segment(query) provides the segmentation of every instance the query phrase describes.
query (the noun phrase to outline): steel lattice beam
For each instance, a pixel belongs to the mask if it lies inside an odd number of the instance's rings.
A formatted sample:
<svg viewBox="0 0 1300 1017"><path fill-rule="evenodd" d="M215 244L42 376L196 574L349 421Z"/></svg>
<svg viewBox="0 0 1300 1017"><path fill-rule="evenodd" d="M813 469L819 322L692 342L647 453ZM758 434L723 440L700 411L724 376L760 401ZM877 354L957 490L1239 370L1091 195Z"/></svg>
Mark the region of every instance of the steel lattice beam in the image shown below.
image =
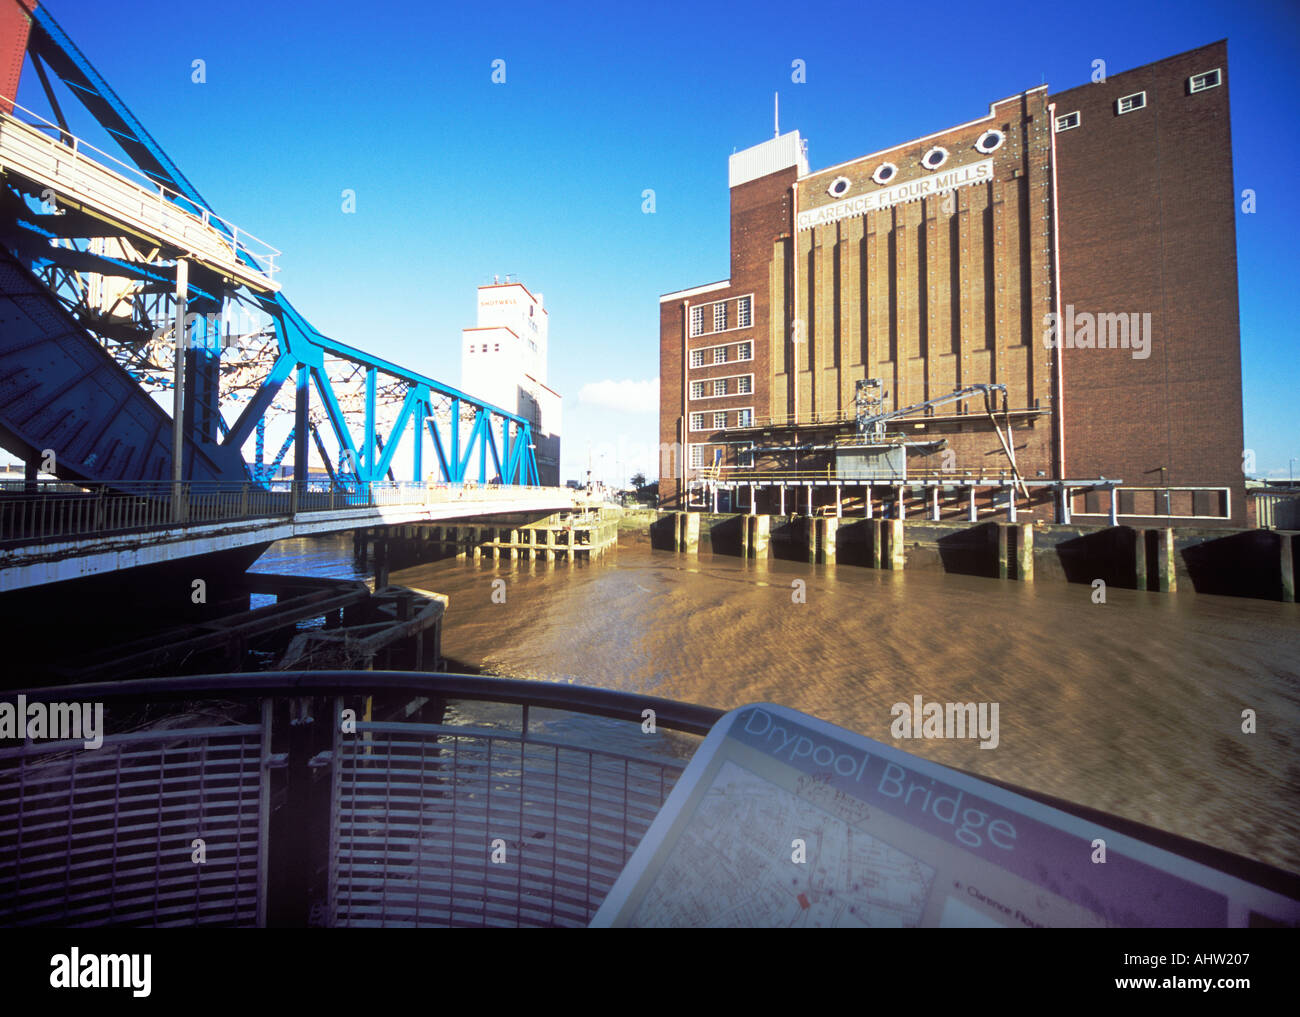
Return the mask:
<svg viewBox="0 0 1300 1017"><path fill-rule="evenodd" d="M505 484L538 484L529 420L427 376L319 333L281 293L254 293L251 298L274 323L276 356L233 424L219 426L220 444L240 451L268 414L285 381L297 370L294 392L295 479L305 479L308 449L314 444L332 478L342 482L375 482L389 473L398 448L409 432L417 480L422 467L426 436L435 453L438 480L462 482L476 457L478 481L498 480ZM27 52L63 83L143 174L175 192L169 199L196 214L215 212L43 6L32 10ZM54 233L29 212L21 224L23 233L45 241L35 246L47 265L63 259L68 268L166 285L170 271L153 263L131 262L68 247L61 256L47 244ZM326 367L326 357L350 363L365 373L367 394L360 429L351 427ZM346 468L336 474L331 470L319 432L313 425L312 387ZM380 424L381 407L377 395L380 374L402 393L396 420L385 435ZM462 412L474 418L465 444L460 439ZM225 294L191 292L220 307ZM239 260L261 269L244 250ZM224 231L223 221L212 219L213 226ZM212 440L213 435L194 435L195 440ZM489 476L489 457L496 476Z"/></svg>

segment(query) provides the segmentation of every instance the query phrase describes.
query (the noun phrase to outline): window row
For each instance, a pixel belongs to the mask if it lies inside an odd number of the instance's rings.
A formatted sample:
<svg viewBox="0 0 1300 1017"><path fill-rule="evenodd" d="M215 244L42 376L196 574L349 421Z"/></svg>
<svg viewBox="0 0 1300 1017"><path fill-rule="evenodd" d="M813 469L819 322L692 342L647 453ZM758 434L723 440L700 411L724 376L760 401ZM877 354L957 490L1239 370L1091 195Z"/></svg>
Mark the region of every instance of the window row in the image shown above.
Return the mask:
<svg viewBox="0 0 1300 1017"><path fill-rule="evenodd" d="M736 300L736 318L734 326L728 324L728 309L730 301L724 300L709 304L696 305L690 308L690 336L706 335L705 326L707 320L712 322L711 332L727 331L730 327L739 328L747 328L752 326L752 296L744 296Z"/></svg>
<svg viewBox="0 0 1300 1017"><path fill-rule="evenodd" d="M733 377L691 382L690 391L690 399L696 399L724 397L730 395L744 395L753 393L753 375L742 375Z"/></svg>
<svg viewBox="0 0 1300 1017"><path fill-rule="evenodd" d="M699 469L706 466L723 465L725 458L725 449L720 447L709 448L703 445L693 444L690 448L690 467ZM734 465L740 467L754 467L754 454L753 445L736 448L734 453L735 459Z"/></svg>
<svg viewBox="0 0 1300 1017"><path fill-rule="evenodd" d="M1217 87L1221 84L1221 69L1216 69L1191 76L1187 81L1187 93L1192 94ZM1115 105L1115 115L1122 115L1142 109L1147 106L1147 95L1145 90L1117 98ZM1055 120L1055 129L1057 133L1081 126L1081 111L1074 111L1057 116Z"/></svg>
<svg viewBox="0 0 1300 1017"><path fill-rule="evenodd" d="M489 344L483 343L485 344L481 344L481 351L478 347L479 344L470 344L468 352L472 354L476 352L489 352ZM492 344L493 348L492 352L500 352L500 343Z"/></svg>
<svg viewBox="0 0 1300 1017"><path fill-rule="evenodd" d="M753 408L744 408L733 411L718 411L710 413L696 412L690 414L690 431L722 430L728 427L748 427L753 426Z"/></svg>
<svg viewBox="0 0 1300 1017"><path fill-rule="evenodd" d="M690 365L693 369L712 364L722 364L732 361L748 361L753 359L752 343L746 342L735 345L734 353L728 351L732 348L725 346L720 346L695 349L690 352Z"/></svg>

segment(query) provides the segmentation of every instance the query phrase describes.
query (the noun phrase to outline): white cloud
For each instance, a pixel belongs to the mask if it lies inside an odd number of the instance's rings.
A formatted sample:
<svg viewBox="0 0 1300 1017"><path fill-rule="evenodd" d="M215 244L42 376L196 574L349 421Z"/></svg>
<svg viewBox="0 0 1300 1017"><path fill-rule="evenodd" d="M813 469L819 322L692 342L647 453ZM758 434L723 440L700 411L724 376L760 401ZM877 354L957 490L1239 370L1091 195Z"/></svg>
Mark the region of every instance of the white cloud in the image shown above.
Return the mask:
<svg viewBox="0 0 1300 1017"><path fill-rule="evenodd" d="M657 412L659 407L659 378L641 381L629 380L604 380L583 385L578 396L580 403L635 413L648 413Z"/></svg>

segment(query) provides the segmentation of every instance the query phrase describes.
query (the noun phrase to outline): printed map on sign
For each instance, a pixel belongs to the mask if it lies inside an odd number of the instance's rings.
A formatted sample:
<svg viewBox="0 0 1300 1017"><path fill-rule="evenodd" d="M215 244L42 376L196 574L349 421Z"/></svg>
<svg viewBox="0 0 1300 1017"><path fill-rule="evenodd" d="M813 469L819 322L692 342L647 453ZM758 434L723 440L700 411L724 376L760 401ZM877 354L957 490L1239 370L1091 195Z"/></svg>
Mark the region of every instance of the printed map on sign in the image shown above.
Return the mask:
<svg viewBox="0 0 1300 1017"><path fill-rule="evenodd" d="M724 927L1211 927L1300 924L1300 901L1245 878L1155 846L1137 837L783 707L757 703L728 712L709 732L592 921L592 926ZM1106 864L1094 863L1096 840L1106 841Z"/></svg>
<svg viewBox="0 0 1300 1017"><path fill-rule="evenodd" d="M659 880L643 899L630 924L637 926L820 927L906 927L918 925L936 870L865 832L856 831L844 820L730 761L724 763L696 811L695 820L672 849ZM803 863L791 863L792 843L784 831L807 830ZM709 913L704 910L706 900L723 905Z"/></svg>

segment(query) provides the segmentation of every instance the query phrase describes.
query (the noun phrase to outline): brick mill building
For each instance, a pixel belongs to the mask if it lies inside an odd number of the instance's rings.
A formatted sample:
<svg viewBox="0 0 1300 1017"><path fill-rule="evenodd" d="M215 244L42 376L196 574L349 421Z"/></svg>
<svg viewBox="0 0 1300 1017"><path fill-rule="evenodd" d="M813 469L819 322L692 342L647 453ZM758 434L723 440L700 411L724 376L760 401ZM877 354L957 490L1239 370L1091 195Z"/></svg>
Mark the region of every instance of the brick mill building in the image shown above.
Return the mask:
<svg viewBox="0 0 1300 1017"><path fill-rule="evenodd" d="M992 103L986 117L812 172L797 131L730 156L731 261L729 278L661 297L661 505L756 509L765 512L848 511L963 518L1018 512L1028 519L1137 525L1245 525L1240 349L1226 42L1220 42L1053 95L1046 85Z"/></svg>

